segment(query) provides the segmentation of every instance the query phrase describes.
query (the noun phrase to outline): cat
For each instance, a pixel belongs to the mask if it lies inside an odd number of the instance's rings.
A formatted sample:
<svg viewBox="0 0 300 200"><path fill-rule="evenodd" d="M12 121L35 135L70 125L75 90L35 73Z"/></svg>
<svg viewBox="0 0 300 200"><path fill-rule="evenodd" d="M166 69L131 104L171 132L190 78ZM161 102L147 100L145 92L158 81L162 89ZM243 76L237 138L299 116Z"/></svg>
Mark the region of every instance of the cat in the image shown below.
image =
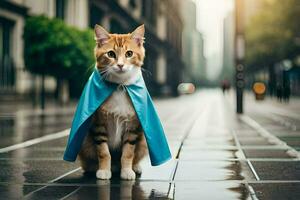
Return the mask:
<svg viewBox="0 0 300 200"><path fill-rule="evenodd" d="M119 84L118 88L96 111L92 117L92 122L88 133L84 141L81 149L79 153L79 157L82 169L86 172L96 172L97 179L110 179L112 175L112 167L117 166L121 167L120 178L127 180L132 180L142 173L139 161L147 155L147 147L144 134L128 94L123 86L132 84L142 76L141 69L145 55L144 42L144 34L145 30L144 25L137 27L132 33L124 34L109 34L103 27L96 25L94 29L95 33L96 46L94 50L96 61L96 66L103 79L107 81Z"/></svg>

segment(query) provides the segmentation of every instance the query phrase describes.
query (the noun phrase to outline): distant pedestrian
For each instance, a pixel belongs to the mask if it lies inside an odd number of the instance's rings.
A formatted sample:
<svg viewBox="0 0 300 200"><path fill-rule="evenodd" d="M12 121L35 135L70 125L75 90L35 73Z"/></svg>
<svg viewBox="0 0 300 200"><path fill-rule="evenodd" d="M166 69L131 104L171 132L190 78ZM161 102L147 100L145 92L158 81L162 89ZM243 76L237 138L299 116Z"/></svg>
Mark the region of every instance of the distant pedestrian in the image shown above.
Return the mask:
<svg viewBox="0 0 300 200"><path fill-rule="evenodd" d="M222 89L224 95L226 91L230 89L230 82L226 79L224 79L221 83L221 87Z"/></svg>
<svg viewBox="0 0 300 200"><path fill-rule="evenodd" d="M290 85L289 84L285 84L283 88L283 99L285 102L289 102L290 94Z"/></svg>
<svg viewBox="0 0 300 200"><path fill-rule="evenodd" d="M277 100L281 102L282 100L283 93L283 89L281 85L279 83L276 88L276 92Z"/></svg>

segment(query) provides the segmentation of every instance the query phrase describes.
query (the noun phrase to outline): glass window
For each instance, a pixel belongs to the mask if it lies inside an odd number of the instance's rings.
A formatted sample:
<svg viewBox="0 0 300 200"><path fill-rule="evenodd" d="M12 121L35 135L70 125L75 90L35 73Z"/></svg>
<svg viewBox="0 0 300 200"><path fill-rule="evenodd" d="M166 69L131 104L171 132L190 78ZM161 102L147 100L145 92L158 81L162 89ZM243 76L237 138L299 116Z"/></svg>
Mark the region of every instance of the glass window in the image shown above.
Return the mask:
<svg viewBox="0 0 300 200"><path fill-rule="evenodd" d="M64 11L65 9L65 0L56 0L56 17L62 19L64 19L65 15L64 17L65 13Z"/></svg>
<svg viewBox="0 0 300 200"><path fill-rule="evenodd" d="M89 26L92 28L94 28L95 24L97 24L101 25L102 19L103 21L104 13L101 9L100 9L94 5L92 3L90 6L90 13Z"/></svg>
<svg viewBox="0 0 300 200"><path fill-rule="evenodd" d="M0 18L0 89L10 89L14 86L15 80L15 73L13 64L12 59L12 54L11 50L12 44L11 31L14 24L13 21L8 20L3 18Z"/></svg>
<svg viewBox="0 0 300 200"><path fill-rule="evenodd" d="M142 0L142 15L145 19L147 15L147 0Z"/></svg>
<svg viewBox="0 0 300 200"><path fill-rule="evenodd" d="M132 8L136 8L137 7L136 0L130 0L129 2L129 6Z"/></svg>
<svg viewBox="0 0 300 200"><path fill-rule="evenodd" d="M113 33L125 33L125 30L122 26L120 22L115 19L111 19L110 24L110 32Z"/></svg>

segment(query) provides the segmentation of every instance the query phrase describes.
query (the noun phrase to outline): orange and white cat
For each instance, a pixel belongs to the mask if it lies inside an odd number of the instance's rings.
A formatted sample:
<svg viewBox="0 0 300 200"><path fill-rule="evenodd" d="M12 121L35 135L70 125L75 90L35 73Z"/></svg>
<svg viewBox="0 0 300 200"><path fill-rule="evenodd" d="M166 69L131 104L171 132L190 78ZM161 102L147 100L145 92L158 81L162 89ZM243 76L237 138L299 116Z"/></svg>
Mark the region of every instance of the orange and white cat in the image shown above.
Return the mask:
<svg viewBox="0 0 300 200"><path fill-rule="evenodd" d="M79 156L83 170L87 172L95 172L98 179L110 179L112 174L111 172L112 166L120 165L121 170L120 175L122 179L132 180L136 178L136 173L141 175L141 169L139 165L140 160L147 154L147 148L143 131L140 124L130 99L126 91L122 86L133 84L136 80L142 76L141 69L145 55L145 50L143 45L144 41L144 25L140 26L130 34L109 34L105 29L98 25L95 25L95 35L96 45L95 49L96 65L103 78L107 81L119 84L118 88L97 110L93 115L92 122L89 132L83 143Z"/></svg>

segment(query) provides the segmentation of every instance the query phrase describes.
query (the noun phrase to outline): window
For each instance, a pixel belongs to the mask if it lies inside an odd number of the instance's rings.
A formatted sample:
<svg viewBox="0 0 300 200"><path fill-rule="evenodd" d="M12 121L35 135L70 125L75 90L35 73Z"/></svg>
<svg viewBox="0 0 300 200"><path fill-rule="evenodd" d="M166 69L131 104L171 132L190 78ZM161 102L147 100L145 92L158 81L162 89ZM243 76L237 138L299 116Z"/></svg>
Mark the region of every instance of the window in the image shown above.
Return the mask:
<svg viewBox="0 0 300 200"><path fill-rule="evenodd" d="M101 24L104 16L104 12L100 9L94 5L92 3L90 6L90 13L89 26L92 28L94 28L95 24L96 24L103 25Z"/></svg>
<svg viewBox="0 0 300 200"><path fill-rule="evenodd" d="M111 19L110 24L110 32L113 33L124 33L126 32L124 28L122 26L120 22L115 19Z"/></svg>
<svg viewBox="0 0 300 200"><path fill-rule="evenodd" d="M156 19L157 15L156 11L157 13L156 5L154 1L144 0L142 2L142 14L143 18L149 22L152 26L156 26Z"/></svg>
<svg viewBox="0 0 300 200"><path fill-rule="evenodd" d="M147 15L147 2L149 1L145 0L142 0L142 15L145 19Z"/></svg>
<svg viewBox="0 0 300 200"><path fill-rule="evenodd" d="M64 19L65 15L64 17L65 13L64 11L65 9L65 0L56 0L56 17L62 19Z"/></svg>
<svg viewBox="0 0 300 200"><path fill-rule="evenodd" d="M0 18L0 90L8 90L13 89L13 87L15 83L15 69L13 65L12 55L12 51L11 46L12 48L12 42L11 33L14 23L15 22L2 18Z"/></svg>
<svg viewBox="0 0 300 200"><path fill-rule="evenodd" d="M134 9L135 8L137 7L136 0L129 0L129 6Z"/></svg>

